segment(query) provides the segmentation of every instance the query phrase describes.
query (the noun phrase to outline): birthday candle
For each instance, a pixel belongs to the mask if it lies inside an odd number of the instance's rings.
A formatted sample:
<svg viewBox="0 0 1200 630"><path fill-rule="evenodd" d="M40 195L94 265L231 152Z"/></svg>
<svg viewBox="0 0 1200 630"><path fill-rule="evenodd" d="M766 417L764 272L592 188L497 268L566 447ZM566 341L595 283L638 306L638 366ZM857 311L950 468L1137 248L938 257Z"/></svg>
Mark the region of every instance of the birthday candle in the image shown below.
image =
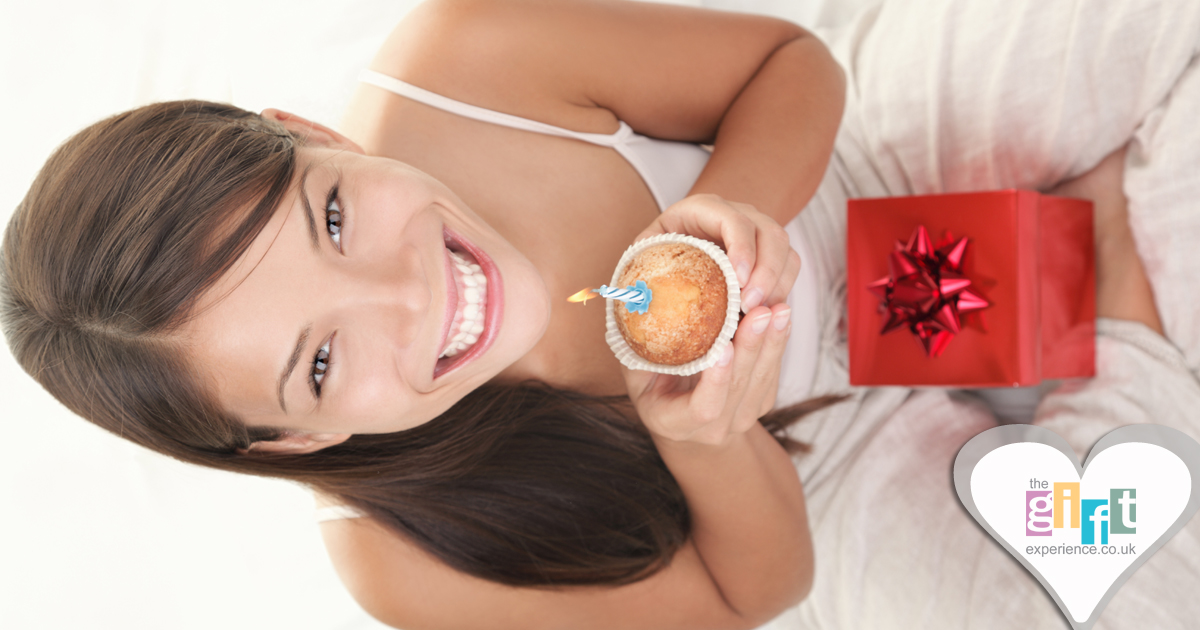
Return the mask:
<svg viewBox="0 0 1200 630"><path fill-rule="evenodd" d="M629 302L640 302L643 298L643 292L634 286L622 288L616 287L609 287L605 285L601 285L597 292L603 297Z"/></svg>
<svg viewBox="0 0 1200 630"><path fill-rule="evenodd" d="M638 280L634 285L622 288L603 285L596 291L603 297L624 301L629 312L644 314L648 309L652 297L652 293L644 281Z"/></svg>

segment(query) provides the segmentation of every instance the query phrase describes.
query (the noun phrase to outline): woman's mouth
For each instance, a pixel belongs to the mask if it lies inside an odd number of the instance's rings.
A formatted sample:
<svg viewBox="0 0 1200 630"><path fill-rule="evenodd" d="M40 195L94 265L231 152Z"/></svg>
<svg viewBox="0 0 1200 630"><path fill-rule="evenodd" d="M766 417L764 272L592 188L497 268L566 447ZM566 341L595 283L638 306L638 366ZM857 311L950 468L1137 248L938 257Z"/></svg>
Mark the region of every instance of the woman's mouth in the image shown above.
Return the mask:
<svg viewBox="0 0 1200 630"><path fill-rule="evenodd" d="M486 351L494 340L500 327L503 303L502 280L494 263L484 252L449 229L443 228L446 253L447 296L441 345L434 371L434 379L469 362Z"/></svg>
<svg viewBox="0 0 1200 630"><path fill-rule="evenodd" d="M450 261L449 268L455 285L457 305L439 358L451 357L473 346L484 329L484 317L487 301L486 291L487 281L480 266L464 256L448 250Z"/></svg>

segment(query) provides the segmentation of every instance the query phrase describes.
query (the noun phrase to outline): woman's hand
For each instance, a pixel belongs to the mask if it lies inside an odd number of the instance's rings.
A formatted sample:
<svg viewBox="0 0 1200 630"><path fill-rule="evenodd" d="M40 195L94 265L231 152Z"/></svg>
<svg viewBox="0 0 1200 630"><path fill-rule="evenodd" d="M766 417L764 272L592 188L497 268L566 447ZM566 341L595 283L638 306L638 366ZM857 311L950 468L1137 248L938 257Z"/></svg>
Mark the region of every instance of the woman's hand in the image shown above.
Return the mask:
<svg viewBox="0 0 1200 630"><path fill-rule="evenodd" d="M678 442L690 442L722 446L731 436L748 431L774 405L783 350L790 330L790 308L784 303L772 307L760 306L753 309L741 321L731 343L718 363L697 375L683 377L622 368L630 396L642 421L654 436Z"/></svg>
<svg viewBox="0 0 1200 630"><path fill-rule="evenodd" d="M755 307L761 304L772 306L784 301L795 281L800 269L800 257L790 246L787 234L776 221L747 204L727 201L714 194L697 194L688 197L670 206L638 236L636 240L671 232L687 234L715 242L724 248L736 270L741 291L742 309L747 315Z"/></svg>

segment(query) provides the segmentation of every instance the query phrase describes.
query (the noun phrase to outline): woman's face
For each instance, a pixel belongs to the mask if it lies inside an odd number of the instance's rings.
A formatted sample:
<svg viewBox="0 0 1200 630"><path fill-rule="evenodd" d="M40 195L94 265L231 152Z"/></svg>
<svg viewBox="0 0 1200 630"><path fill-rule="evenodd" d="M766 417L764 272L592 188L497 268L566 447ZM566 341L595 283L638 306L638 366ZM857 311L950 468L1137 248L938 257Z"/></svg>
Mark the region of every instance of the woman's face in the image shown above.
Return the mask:
<svg viewBox="0 0 1200 630"><path fill-rule="evenodd" d="M215 385L220 403L251 426L277 427L305 433L383 433L407 429L430 420L526 354L544 333L551 309L547 290L534 265L434 178L402 163L334 146L310 145L299 149L296 181L273 217L232 269L208 292L184 330L196 367Z"/></svg>

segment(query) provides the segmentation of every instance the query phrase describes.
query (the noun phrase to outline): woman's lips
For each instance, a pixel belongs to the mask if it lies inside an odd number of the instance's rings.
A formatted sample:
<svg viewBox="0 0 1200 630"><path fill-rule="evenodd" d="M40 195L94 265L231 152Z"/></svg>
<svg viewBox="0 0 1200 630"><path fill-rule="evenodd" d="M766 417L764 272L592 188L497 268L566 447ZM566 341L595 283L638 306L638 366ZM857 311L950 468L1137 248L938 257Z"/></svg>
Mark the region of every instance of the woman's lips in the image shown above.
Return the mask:
<svg viewBox="0 0 1200 630"><path fill-rule="evenodd" d="M488 350L496 338L502 324L504 294L501 275L493 260L481 249L450 229L443 227L444 239L447 250L452 248L470 255L480 267L487 280L484 328L475 344L456 356L436 359L434 371L435 379L468 363ZM460 297L456 285L448 250L445 255L446 265L447 299L445 308L442 335L438 349L439 353L445 348Z"/></svg>

